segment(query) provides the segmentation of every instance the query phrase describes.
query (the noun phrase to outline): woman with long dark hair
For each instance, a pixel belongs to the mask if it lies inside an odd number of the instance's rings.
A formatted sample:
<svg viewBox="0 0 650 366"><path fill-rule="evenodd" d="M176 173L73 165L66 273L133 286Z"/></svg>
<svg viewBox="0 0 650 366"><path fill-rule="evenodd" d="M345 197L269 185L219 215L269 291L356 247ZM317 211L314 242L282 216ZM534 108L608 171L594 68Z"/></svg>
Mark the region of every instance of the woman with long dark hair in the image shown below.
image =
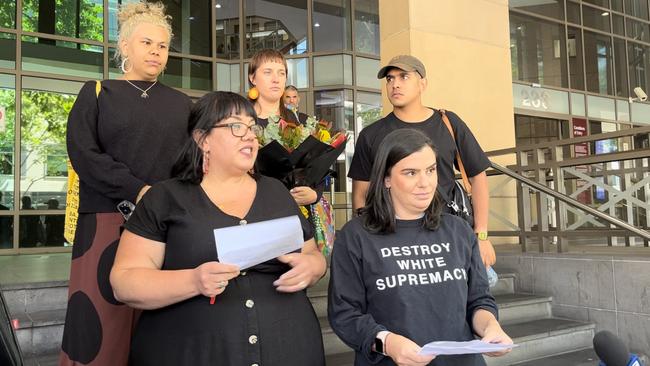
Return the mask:
<svg viewBox="0 0 650 366"><path fill-rule="evenodd" d="M111 281L117 298L133 307L144 309L134 334L130 359L132 365L324 365L323 345L318 320L304 290L318 281L325 273L326 265L324 257L316 248L309 223L303 217L286 188L278 181L252 172L258 150L256 113L245 98L231 92L212 92L199 99L192 110L189 125L189 137L174 168L175 178L154 185L144 197L125 226L111 274ZM236 266L220 262L213 230L297 215L301 220L304 242L300 251L284 255L242 271Z"/></svg>
<svg viewBox="0 0 650 366"><path fill-rule="evenodd" d="M497 320L497 306L489 291L485 268L481 260L476 237L469 225L458 217L442 213L442 203L437 194L436 152L431 140L418 130L400 129L387 134L377 153L372 169L368 194L360 215L347 223L337 235L331 260L328 315L331 326L338 336L357 352L355 365L449 365L460 366L485 365L483 358L477 354L436 357L419 355L420 346L433 341L473 341L475 333L485 342L511 344L511 340L502 330Z"/></svg>

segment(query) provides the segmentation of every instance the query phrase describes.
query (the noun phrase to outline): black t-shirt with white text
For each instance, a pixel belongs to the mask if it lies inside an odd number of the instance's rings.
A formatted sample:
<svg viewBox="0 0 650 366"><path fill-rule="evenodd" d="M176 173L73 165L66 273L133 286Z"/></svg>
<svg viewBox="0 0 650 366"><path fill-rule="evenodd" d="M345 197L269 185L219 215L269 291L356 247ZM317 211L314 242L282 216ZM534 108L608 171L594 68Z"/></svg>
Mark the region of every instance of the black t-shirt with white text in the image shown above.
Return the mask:
<svg viewBox="0 0 650 366"><path fill-rule="evenodd" d="M413 220L397 220L395 234L372 234L364 228L361 216L348 222L337 235L331 258L328 312L329 321L336 334L356 352L355 366L375 365L394 365L392 359L370 350L378 331L386 330L405 336L421 346L432 341L467 341L475 339L471 324L474 313L479 309L484 309L497 316L497 308L494 298L490 293L485 268L481 260L476 236L464 220L449 214L442 214L439 228L432 231L422 227L423 219ZM459 355L455 356L437 356L430 365L443 366L480 366L485 365L482 355Z"/></svg>
<svg viewBox="0 0 650 366"><path fill-rule="evenodd" d="M438 191L442 193L444 198L449 198L455 179L454 175L455 157L458 145L460 154L468 176L472 177L486 170L491 164L476 139L462 119L452 112L446 112L456 136L456 145L440 114L436 109L431 117L422 122L412 123L402 121L395 116L393 112L362 130L355 145L355 150L348 174L349 178L362 181L369 181L373 162L380 145L386 135L395 130L402 128L412 128L422 132L431 139L437 151L438 175Z"/></svg>

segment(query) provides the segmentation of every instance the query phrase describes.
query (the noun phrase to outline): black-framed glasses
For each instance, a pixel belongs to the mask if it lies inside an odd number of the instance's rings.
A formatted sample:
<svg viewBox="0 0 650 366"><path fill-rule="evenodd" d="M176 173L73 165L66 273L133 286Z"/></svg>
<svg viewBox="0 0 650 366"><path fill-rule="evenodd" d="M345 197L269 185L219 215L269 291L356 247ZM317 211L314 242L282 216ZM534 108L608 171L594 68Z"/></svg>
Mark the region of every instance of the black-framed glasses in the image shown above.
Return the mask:
<svg viewBox="0 0 650 366"><path fill-rule="evenodd" d="M250 128L252 133L257 136L261 134L263 130L262 126L255 124L249 126L244 123L238 122L232 122L234 123L229 123L214 125L213 128L222 128L229 127L231 132L233 136L238 137L244 137Z"/></svg>

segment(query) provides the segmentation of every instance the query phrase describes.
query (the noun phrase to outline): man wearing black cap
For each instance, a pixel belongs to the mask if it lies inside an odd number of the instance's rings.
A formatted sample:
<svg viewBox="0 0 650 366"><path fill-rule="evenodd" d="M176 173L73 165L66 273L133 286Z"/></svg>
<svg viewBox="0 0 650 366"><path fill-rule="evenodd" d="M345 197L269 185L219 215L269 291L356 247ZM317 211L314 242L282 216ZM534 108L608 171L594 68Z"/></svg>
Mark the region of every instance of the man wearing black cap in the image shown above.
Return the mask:
<svg viewBox="0 0 650 366"><path fill-rule="evenodd" d="M402 55L395 57L385 66L380 69L377 75L378 79L386 78L386 87L388 98L394 109L388 115L362 130L357 141L348 176L353 179L353 210L365 206L365 198L368 188L371 169L375 154L384 136L394 130L401 128L413 128L421 131L431 138L437 148L438 172L438 190L445 201L451 196L455 179L454 166L455 155L458 148L472 187L472 198L474 213L474 230L478 236L481 255L486 267L492 266L496 260L494 249L487 236L489 192L485 170L490 166L490 162L466 124L454 112L446 112L456 136L456 144L443 121L440 112L422 104L421 96L427 86L426 71L421 61L412 56Z"/></svg>

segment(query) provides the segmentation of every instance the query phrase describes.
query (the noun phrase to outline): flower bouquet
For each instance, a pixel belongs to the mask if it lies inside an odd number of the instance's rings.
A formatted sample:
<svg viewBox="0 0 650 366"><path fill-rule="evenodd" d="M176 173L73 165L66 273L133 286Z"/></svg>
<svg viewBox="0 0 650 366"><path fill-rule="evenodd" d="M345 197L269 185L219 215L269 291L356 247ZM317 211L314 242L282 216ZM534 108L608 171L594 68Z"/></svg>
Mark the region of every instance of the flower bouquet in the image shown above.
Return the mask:
<svg viewBox="0 0 650 366"><path fill-rule="evenodd" d="M304 125L285 121L278 116L270 116L269 123L258 137L261 146L257 159L257 168L260 173L281 180L288 189L298 186L307 186L314 187L321 183L329 173L331 167L345 148L348 136L340 131L332 136L330 130L331 124L325 121L320 121L312 116L308 117Z"/></svg>

